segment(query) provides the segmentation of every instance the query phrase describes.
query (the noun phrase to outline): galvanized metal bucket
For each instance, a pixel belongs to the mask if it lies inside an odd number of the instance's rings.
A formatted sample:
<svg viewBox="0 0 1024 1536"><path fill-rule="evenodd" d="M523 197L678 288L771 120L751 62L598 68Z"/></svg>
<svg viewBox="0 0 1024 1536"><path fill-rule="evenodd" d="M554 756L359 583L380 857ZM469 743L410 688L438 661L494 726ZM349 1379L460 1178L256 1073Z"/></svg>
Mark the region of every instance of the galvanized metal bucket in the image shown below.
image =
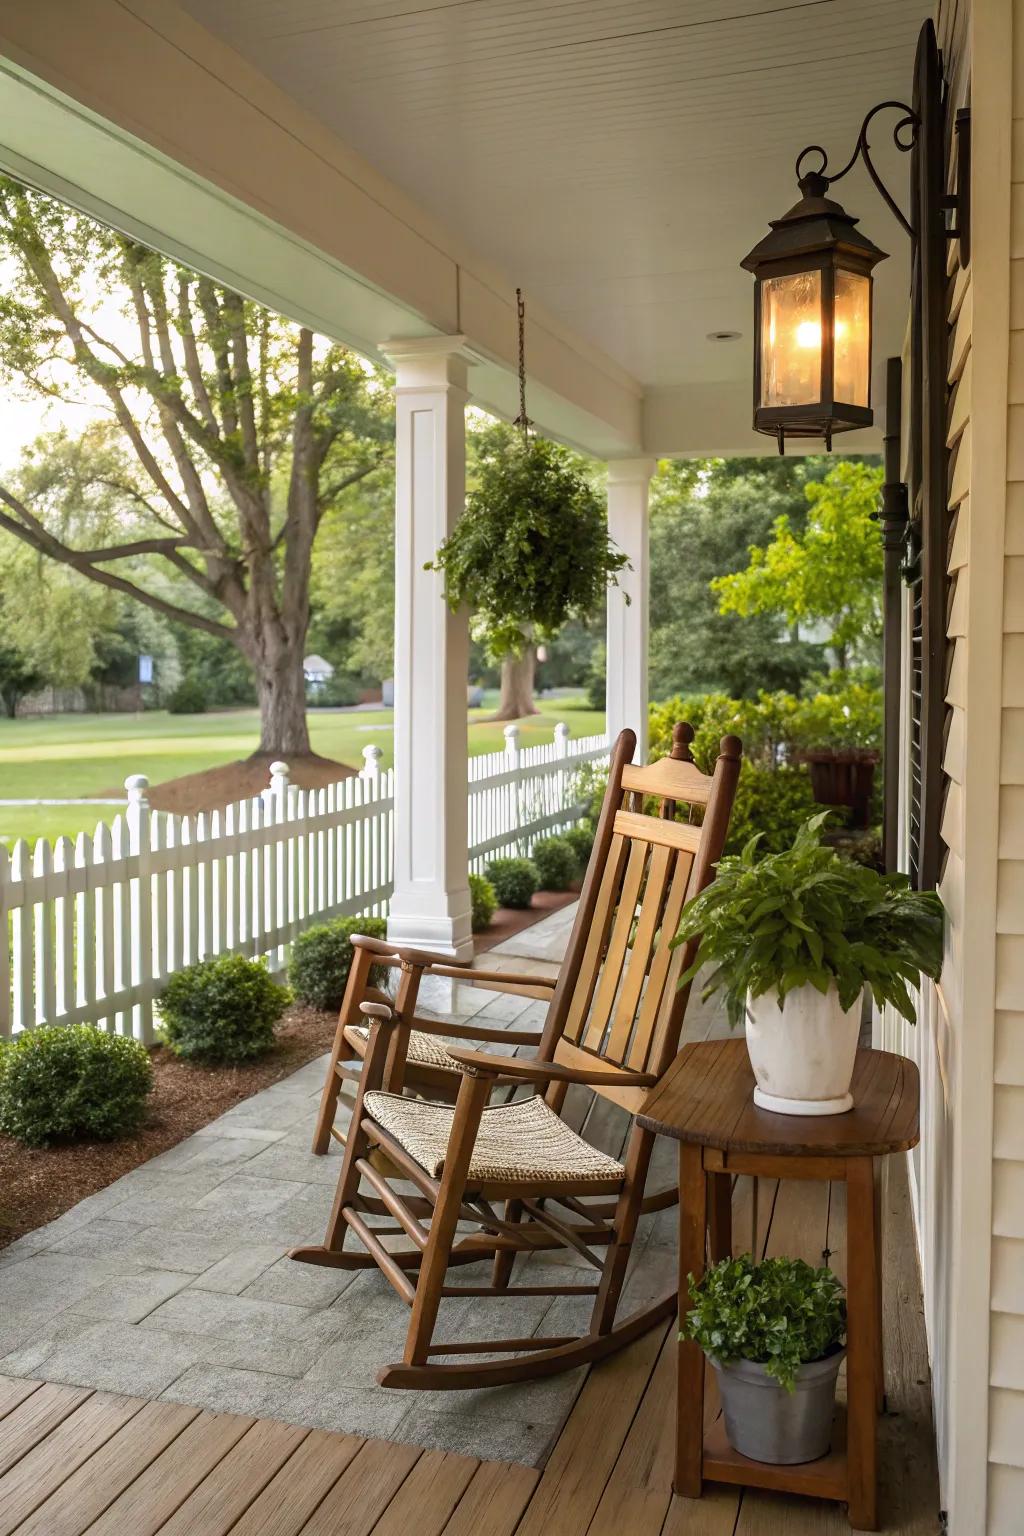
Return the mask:
<svg viewBox="0 0 1024 1536"><path fill-rule="evenodd" d="M795 1391L788 1393L759 1363L743 1360L723 1365L711 1358L717 1376L728 1440L735 1450L751 1459L770 1464L788 1465L816 1460L826 1455L830 1448L837 1375L846 1350L840 1348L822 1358L797 1368Z"/></svg>

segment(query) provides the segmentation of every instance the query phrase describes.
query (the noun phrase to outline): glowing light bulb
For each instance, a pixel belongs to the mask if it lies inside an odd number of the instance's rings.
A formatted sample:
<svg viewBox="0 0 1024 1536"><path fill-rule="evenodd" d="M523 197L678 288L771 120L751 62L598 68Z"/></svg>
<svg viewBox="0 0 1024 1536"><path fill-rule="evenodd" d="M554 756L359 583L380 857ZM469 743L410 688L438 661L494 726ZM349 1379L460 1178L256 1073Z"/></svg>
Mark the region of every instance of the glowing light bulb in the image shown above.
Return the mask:
<svg viewBox="0 0 1024 1536"><path fill-rule="evenodd" d="M821 341L821 328L819 323L811 321L805 321L798 324L796 328L796 342L799 347L807 349L820 349Z"/></svg>

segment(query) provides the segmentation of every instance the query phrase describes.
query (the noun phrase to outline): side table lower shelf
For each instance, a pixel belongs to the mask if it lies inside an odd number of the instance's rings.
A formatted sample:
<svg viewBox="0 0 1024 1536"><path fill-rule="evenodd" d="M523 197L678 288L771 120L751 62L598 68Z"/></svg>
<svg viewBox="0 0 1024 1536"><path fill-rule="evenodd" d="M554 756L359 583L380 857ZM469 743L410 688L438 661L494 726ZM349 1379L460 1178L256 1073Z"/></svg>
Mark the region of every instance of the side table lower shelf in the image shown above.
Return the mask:
<svg viewBox="0 0 1024 1536"><path fill-rule="evenodd" d="M846 1417L844 1408L838 1406L833 1429L833 1448L827 1455L814 1461L797 1464L771 1464L748 1459L730 1445L726 1436L724 1416L720 1412L704 1431L702 1475L705 1480L781 1491L844 1502L848 1499L848 1469L846 1447Z"/></svg>

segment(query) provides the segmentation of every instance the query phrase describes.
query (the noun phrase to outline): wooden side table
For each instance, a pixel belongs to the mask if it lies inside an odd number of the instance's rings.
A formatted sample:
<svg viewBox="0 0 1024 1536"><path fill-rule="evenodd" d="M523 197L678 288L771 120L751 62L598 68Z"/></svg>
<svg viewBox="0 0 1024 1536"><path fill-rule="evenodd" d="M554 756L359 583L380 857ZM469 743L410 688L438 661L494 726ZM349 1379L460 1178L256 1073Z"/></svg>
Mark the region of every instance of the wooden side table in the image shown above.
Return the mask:
<svg viewBox="0 0 1024 1536"><path fill-rule="evenodd" d="M689 1307L687 1276L703 1274L708 1249L712 1262L731 1253L731 1184L733 1174L847 1182L848 1261L847 1424L844 1445L839 1425L830 1455L813 1462L783 1467L749 1460L728 1446L722 1415L704 1432L705 1359L698 1344L681 1340L678 1355L678 1420L675 1492L699 1498L704 1479L846 1501L853 1527L878 1529L876 1418L884 1397L881 1326L881 1220L875 1160L914 1147L919 1137L919 1076L913 1062L885 1051L858 1050L852 1086L855 1107L845 1114L826 1117L790 1117L761 1110L753 1104L754 1079L743 1038L688 1044L644 1104L639 1119L644 1127L679 1140L679 1318Z"/></svg>

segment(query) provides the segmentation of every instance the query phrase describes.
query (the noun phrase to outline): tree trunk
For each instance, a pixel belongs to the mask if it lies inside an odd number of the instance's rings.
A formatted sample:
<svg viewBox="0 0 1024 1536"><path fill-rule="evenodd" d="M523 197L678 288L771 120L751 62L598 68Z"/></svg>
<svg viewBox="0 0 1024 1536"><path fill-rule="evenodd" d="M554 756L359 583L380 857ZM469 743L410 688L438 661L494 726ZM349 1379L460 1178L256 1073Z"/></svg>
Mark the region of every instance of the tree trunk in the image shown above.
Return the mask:
<svg viewBox="0 0 1024 1536"><path fill-rule="evenodd" d="M275 656L255 665L261 720L261 737L259 751L285 759L290 755L308 755L311 751L306 716L305 682L302 651L284 648Z"/></svg>
<svg viewBox="0 0 1024 1536"><path fill-rule="evenodd" d="M501 685L499 704L494 720L513 720L539 712L533 702L533 690L536 659L536 648L527 644L521 656L506 656L502 662Z"/></svg>

